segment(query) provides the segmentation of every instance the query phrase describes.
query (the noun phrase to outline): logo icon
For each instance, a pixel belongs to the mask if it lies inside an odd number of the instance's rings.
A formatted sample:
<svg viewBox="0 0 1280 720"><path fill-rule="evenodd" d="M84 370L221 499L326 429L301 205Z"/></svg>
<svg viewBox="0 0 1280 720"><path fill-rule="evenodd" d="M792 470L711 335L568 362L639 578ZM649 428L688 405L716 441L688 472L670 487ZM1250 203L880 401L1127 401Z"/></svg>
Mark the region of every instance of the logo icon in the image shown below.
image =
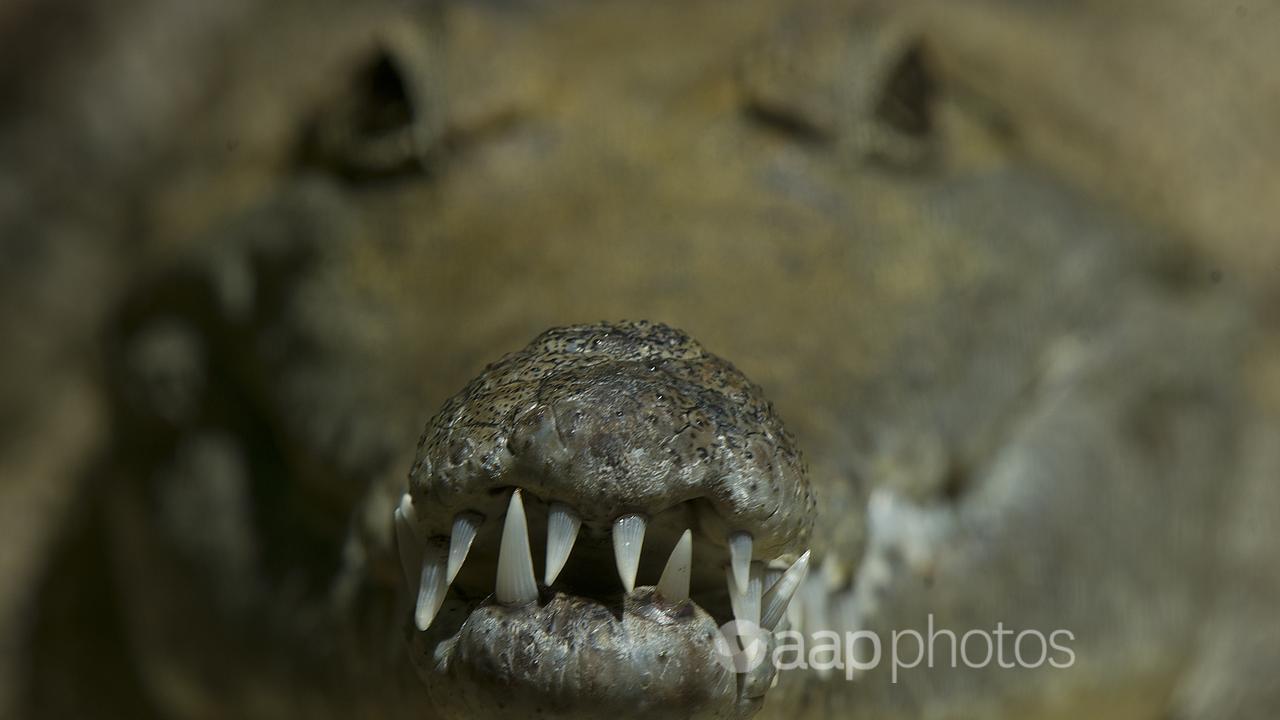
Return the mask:
<svg viewBox="0 0 1280 720"><path fill-rule="evenodd" d="M717 659L727 669L735 673L747 673L758 667L765 659L768 654L768 644L765 637L765 631L758 625L749 621L739 621L735 620L720 626L720 633L714 640Z"/></svg>

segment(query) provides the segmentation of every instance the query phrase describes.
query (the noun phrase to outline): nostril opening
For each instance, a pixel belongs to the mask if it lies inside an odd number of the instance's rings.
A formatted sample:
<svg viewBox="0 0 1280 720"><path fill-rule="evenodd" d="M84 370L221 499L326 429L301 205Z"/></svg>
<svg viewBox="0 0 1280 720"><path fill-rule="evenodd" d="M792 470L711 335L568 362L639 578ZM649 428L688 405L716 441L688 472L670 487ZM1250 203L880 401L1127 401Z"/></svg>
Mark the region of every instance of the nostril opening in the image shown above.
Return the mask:
<svg viewBox="0 0 1280 720"><path fill-rule="evenodd" d="M936 84L929 69L924 48L918 44L905 52L887 78L881 97L875 111L875 118L907 136L919 138L928 134L933 128L932 108L936 91Z"/></svg>

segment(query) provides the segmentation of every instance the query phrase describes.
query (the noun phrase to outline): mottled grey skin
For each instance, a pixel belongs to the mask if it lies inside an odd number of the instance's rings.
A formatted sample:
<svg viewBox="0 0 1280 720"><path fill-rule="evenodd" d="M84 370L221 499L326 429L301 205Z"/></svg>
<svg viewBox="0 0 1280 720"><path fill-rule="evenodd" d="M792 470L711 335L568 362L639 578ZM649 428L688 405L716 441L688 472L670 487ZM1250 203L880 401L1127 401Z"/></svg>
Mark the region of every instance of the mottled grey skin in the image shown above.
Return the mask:
<svg viewBox="0 0 1280 720"><path fill-rule="evenodd" d="M457 635L436 645L437 627L412 640L412 656L433 699L433 708L443 718L555 717L585 720L605 716L652 719L673 717L733 719L751 717L761 708L776 671L767 662L744 674L735 674L725 663L718 622L692 602L670 607L651 588L639 588L612 608L590 599L556 593L544 602L514 609L485 603L467 616Z"/></svg>
<svg viewBox="0 0 1280 720"><path fill-rule="evenodd" d="M619 713L636 717L745 717L755 712L772 677L771 667L761 667L755 682L740 682L715 656L718 625L730 619L723 595L728 533L750 531L756 558L796 557L807 548L816 506L796 446L760 390L729 363L709 353L680 330L649 322L621 322L552 329L488 367L442 407L423 435L408 483L423 533L446 541L455 513L478 512L487 522L455 587L455 595L482 598L492 590L498 532L512 486L521 488L532 520L535 547L544 534L542 503L566 502L582 516L583 529L557 587L577 584L611 599L619 611L593 599L557 593L548 606L506 608L488 603L467 617L459 630L448 613L422 637L415 637L413 657L438 707L451 717L500 717L543 710L558 717L592 717ZM609 535L614 518L640 512L648 521L640 584L653 584L681 532L694 529L694 602L673 607L646 596L619 597ZM709 591L719 623L695 603Z"/></svg>

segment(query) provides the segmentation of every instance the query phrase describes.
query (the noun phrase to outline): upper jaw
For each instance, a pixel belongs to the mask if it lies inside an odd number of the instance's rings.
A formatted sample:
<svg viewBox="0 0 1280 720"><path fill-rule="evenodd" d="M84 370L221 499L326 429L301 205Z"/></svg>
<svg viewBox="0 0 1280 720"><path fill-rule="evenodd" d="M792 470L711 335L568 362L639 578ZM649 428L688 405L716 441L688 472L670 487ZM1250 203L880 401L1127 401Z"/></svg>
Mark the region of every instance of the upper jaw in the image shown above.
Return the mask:
<svg viewBox="0 0 1280 720"><path fill-rule="evenodd" d="M425 533L447 534L457 513L471 511L494 518L505 510L505 489L520 486L545 499L566 503L588 522L607 523L627 513L657 513L694 500L715 511L698 516L709 538L725 538L734 531L751 532L758 554L767 559L806 548L816 507L796 444L759 389L729 363L705 351L681 332L641 322L550 330L526 348L495 363L444 406L424 431L409 484Z"/></svg>

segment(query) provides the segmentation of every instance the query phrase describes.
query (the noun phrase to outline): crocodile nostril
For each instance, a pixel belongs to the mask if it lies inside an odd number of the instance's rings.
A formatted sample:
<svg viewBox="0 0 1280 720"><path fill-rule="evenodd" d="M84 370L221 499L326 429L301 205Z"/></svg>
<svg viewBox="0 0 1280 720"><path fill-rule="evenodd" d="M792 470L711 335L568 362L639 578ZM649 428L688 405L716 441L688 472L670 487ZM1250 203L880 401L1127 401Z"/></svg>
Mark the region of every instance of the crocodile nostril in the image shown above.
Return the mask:
<svg viewBox="0 0 1280 720"><path fill-rule="evenodd" d="M471 456L472 452L472 444L469 439L463 438L453 444L450 450L449 457L450 462L454 465L460 465L467 461Z"/></svg>

